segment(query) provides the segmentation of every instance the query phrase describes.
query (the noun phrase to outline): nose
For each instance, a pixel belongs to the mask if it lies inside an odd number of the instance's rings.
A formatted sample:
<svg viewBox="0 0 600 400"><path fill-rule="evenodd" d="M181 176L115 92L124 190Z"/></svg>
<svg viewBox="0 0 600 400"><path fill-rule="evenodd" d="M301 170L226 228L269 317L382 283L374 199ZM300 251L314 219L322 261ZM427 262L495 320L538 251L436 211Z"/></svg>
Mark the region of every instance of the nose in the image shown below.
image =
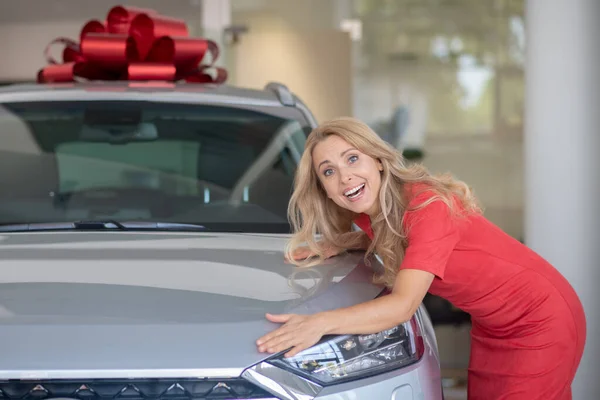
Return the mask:
<svg viewBox="0 0 600 400"><path fill-rule="evenodd" d="M340 172L340 177L341 181L343 184L347 184L351 182L352 178L350 172L344 169L343 168Z"/></svg>

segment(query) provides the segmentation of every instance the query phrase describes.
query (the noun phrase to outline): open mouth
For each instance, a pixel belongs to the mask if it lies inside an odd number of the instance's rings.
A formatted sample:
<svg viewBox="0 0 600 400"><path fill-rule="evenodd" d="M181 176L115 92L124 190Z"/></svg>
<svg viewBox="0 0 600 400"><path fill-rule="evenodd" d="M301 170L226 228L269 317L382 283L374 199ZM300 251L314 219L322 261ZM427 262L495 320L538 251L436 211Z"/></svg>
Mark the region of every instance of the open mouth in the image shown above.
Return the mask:
<svg viewBox="0 0 600 400"><path fill-rule="evenodd" d="M365 185L364 183L360 185L350 189L345 192L344 193L344 194L347 198L352 199L356 198L362 194L364 190Z"/></svg>

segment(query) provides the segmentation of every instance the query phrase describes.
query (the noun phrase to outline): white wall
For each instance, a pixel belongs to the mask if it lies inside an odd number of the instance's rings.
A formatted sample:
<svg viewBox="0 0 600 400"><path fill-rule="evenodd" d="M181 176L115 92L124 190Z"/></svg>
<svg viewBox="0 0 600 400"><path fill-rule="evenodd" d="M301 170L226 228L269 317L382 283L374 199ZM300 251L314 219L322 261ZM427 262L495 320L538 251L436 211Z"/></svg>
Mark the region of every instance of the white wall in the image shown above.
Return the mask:
<svg viewBox="0 0 600 400"><path fill-rule="evenodd" d="M259 19L273 21L277 20L279 24L284 25L289 29L295 30L310 31L330 30L336 28L337 6L337 1L331 0L232 0L232 9L235 22L244 23L250 23L252 31L258 33L272 30L273 24L255 24L250 21Z"/></svg>
<svg viewBox="0 0 600 400"><path fill-rule="evenodd" d="M233 23L247 26L249 31L241 37L241 41L228 49L229 55L230 83L246 87L261 88L269 81L277 81L285 84L305 102L309 105L319 122L339 116L353 114L352 103L352 44L349 34L334 27L334 3L330 1L308 0L295 2L274 0L264 0L261 7L249 7L256 2L241 2L245 7L239 8L240 4L233 2L238 10L232 14Z"/></svg>
<svg viewBox="0 0 600 400"><path fill-rule="evenodd" d="M45 47L55 37L65 37L77 39L81 28L79 21L54 21L32 25L27 23L0 24L0 38L19 38L15 40L0 40L0 54L11 55L8 57L4 57L0 66L0 81L35 81L38 71L46 65L44 54ZM57 61L61 60L60 55L63 48L57 44L52 53Z"/></svg>

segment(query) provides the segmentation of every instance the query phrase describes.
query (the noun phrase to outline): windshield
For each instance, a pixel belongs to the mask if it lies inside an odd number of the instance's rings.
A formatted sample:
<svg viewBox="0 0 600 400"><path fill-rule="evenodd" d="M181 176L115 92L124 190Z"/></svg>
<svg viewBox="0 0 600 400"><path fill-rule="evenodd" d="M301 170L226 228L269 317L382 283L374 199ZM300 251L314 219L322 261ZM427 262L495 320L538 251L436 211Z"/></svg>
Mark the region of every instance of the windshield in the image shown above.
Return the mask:
<svg viewBox="0 0 600 400"><path fill-rule="evenodd" d="M293 182L293 175L303 149L308 126L290 115L298 110L283 107L258 111L224 106L123 101L119 102L53 102L3 103L0 108L0 224L18 224L79 221L83 220L154 221L201 224L211 231L279 233L290 232L286 213Z"/></svg>

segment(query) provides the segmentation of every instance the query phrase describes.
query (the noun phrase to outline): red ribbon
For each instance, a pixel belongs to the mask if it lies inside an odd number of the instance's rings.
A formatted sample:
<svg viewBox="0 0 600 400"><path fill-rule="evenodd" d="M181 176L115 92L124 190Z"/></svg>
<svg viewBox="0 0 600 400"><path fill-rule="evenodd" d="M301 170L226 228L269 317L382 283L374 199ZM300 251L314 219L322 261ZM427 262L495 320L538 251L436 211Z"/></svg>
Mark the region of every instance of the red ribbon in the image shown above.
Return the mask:
<svg viewBox="0 0 600 400"><path fill-rule="evenodd" d="M67 38L57 38L48 44L45 51L46 60L50 64L39 71L37 79L39 83L64 82L73 82L78 77L90 80L118 80L141 81L150 80L173 81L184 80L188 82L207 83L223 83L227 78L226 70L212 66L220 53L215 42L206 39L189 37L187 27L184 21L160 15L155 10L130 7L116 6L109 11L105 23L95 20L88 21L83 27L80 33L80 43ZM58 63L50 54L50 48L57 43L63 44L62 63ZM211 64L201 64L207 52L211 54ZM217 72L213 76L206 72L209 68Z"/></svg>

